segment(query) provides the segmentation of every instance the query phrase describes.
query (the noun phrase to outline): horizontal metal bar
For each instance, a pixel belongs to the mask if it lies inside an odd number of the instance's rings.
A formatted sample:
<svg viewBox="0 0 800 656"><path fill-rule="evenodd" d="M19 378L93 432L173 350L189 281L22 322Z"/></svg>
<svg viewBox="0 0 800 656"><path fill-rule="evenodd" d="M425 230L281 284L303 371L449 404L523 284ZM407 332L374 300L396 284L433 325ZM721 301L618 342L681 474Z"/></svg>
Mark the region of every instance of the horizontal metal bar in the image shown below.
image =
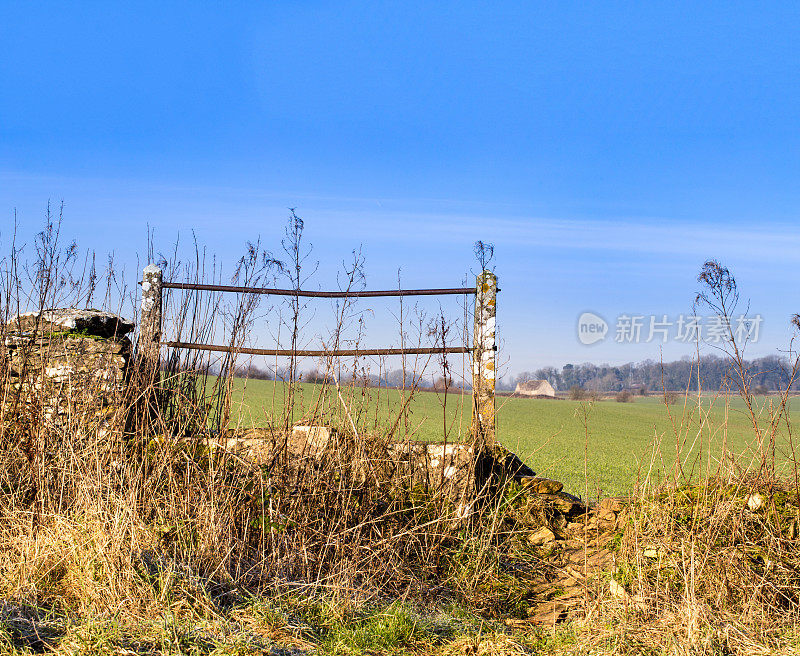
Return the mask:
<svg viewBox="0 0 800 656"><path fill-rule="evenodd" d="M273 356L317 357L330 356L355 356L388 355L445 354L460 354L473 352L471 348L467 347L412 348L402 349L393 348L387 349L355 349L333 350L294 350L272 349L237 348L227 346L180 342L163 342L161 344L171 348L180 348L194 350L203 350L219 352L234 352L238 354Z"/></svg>
<svg viewBox="0 0 800 656"><path fill-rule="evenodd" d="M476 293L476 288L454 288L432 289L402 290L364 291L331 292L247 287L190 283L162 282L162 288L208 291L262 294L290 296L328 298L352 298L375 297L417 296L432 295L467 295Z"/></svg>

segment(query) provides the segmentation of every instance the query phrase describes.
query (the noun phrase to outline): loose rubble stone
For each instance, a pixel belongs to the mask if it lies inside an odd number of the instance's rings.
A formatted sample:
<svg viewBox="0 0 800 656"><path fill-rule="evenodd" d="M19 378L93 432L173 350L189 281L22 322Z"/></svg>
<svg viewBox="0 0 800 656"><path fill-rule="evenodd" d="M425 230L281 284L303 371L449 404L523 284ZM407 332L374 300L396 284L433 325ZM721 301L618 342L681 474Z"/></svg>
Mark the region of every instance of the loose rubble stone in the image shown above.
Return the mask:
<svg viewBox="0 0 800 656"><path fill-rule="evenodd" d="M542 499L547 501L555 508L565 515L571 516L584 510L584 506L580 501L568 494L562 492L557 494L544 494L540 495Z"/></svg>
<svg viewBox="0 0 800 656"><path fill-rule="evenodd" d="M622 511L625 506L624 500L620 498L609 497L601 500L599 506L601 510L607 513L609 512L618 513Z"/></svg>
<svg viewBox="0 0 800 656"><path fill-rule="evenodd" d="M615 512L605 509L601 506L596 515L596 516L599 521L610 522L614 522L617 516Z"/></svg>
<svg viewBox="0 0 800 656"><path fill-rule="evenodd" d="M539 529L529 536L528 540L531 545L538 546L542 546L550 544L554 542L556 538L554 532L547 527L544 526Z"/></svg>
<svg viewBox="0 0 800 656"><path fill-rule="evenodd" d="M552 602L543 602L542 604L529 608L529 618L534 623L543 626L552 626L568 617L569 606L563 602L557 601Z"/></svg>
<svg viewBox="0 0 800 656"><path fill-rule="evenodd" d="M629 597L623 586L619 584L616 580L612 579L609 583L609 590L612 595L613 596L619 599L628 599Z"/></svg>
<svg viewBox="0 0 800 656"><path fill-rule="evenodd" d="M753 512L760 510L764 505L764 497L759 493L755 493L748 496L747 501L747 505L749 509Z"/></svg>
<svg viewBox="0 0 800 656"><path fill-rule="evenodd" d="M551 626L556 623L582 617L587 610L587 603L603 594L626 593L621 586L611 591L608 587L608 573L615 572L617 567L615 551L612 546L618 514L624 513L627 500L617 499L590 507L574 496L561 492L555 495L537 495L538 502L546 504L551 510L548 528L552 530L557 517L567 518L563 513L569 513L572 519L564 524L565 528L560 537L557 531L553 531L556 535L547 554L540 557L546 566L543 570L543 582L531 588L531 604L528 609L529 622L543 626ZM621 598L634 609L643 608L645 604L637 597L626 596ZM540 528L534 535L545 534Z"/></svg>
<svg viewBox="0 0 800 656"><path fill-rule="evenodd" d="M551 479L535 477L522 477L520 482L525 487L530 490L540 494L555 494L559 492L563 489L563 483Z"/></svg>

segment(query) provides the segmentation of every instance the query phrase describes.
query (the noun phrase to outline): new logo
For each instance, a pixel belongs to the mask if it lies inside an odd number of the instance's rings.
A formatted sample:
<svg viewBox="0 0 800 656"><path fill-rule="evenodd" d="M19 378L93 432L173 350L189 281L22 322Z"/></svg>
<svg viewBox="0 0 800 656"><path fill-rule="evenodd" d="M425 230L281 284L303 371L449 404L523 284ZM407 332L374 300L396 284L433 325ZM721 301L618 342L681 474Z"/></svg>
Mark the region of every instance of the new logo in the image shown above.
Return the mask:
<svg viewBox="0 0 800 656"><path fill-rule="evenodd" d="M603 340L606 336L608 332L608 324L603 318L591 312L584 312L579 316L577 327L579 341L585 345L590 345Z"/></svg>

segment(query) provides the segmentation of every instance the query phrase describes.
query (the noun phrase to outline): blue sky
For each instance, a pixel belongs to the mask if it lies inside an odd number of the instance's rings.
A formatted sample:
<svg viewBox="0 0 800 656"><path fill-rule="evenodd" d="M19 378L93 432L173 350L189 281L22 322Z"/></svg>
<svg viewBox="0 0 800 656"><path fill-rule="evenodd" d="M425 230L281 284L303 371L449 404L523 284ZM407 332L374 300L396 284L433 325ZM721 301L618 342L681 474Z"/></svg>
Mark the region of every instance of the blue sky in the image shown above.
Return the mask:
<svg viewBox="0 0 800 656"><path fill-rule="evenodd" d="M473 265L472 244L477 238L495 243L500 286L499 323L510 371L582 361L622 362L661 356L657 344L578 343L575 320L588 309L613 322L619 314L676 315L690 312L699 268L705 258L718 258L738 276L743 298L765 319L753 355L772 353L789 343L788 317L800 307L794 274L800 261L800 129L800 6L795 3L373 3L309 2L196 3L3 2L0 11L0 241L6 250L15 208L23 233L36 231L48 200L65 203L65 231L86 248L113 252L136 280L136 254L143 258L148 222L165 250L178 233L185 240L192 232L224 261L233 262L246 240L259 235L276 250L290 206L303 217L321 269L312 286L329 288L336 268L352 249L363 245L369 287L395 286L398 267L407 286L456 286ZM388 306L377 309L368 340L378 346L392 339ZM694 350L672 341L662 348L669 359Z"/></svg>

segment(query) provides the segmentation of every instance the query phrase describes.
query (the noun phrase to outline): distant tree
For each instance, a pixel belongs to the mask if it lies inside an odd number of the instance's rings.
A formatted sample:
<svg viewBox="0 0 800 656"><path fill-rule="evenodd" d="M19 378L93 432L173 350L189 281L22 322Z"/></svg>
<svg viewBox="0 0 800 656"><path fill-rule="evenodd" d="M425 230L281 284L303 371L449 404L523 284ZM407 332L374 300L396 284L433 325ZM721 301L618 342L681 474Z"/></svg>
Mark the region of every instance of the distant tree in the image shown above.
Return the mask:
<svg viewBox="0 0 800 656"><path fill-rule="evenodd" d="M433 382L432 389L438 392L442 392L446 390L451 390L453 387L453 383L452 378L448 377L446 380L444 377L440 376Z"/></svg>
<svg viewBox="0 0 800 656"><path fill-rule="evenodd" d="M567 364L562 368L561 375L562 385L561 389L566 389L571 388L575 384L574 375L574 369L575 369L573 364Z"/></svg>
<svg viewBox="0 0 800 656"><path fill-rule="evenodd" d="M512 380L514 384L528 380L539 379L548 380L556 390L569 390L574 386L605 393L631 389L642 395L647 395L647 391L674 390L697 390L698 386L707 390L718 390L724 387L729 376L729 365L725 360L714 355L706 355L697 361L687 357L671 362L649 360L617 366L589 363L565 365L560 371L551 367L522 372ZM786 359L778 356L768 356L743 363L752 377L753 385L765 385L768 390L785 389L790 379L790 368Z"/></svg>
<svg viewBox="0 0 800 656"><path fill-rule="evenodd" d="M325 375L316 368L314 368L305 373L302 377L302 380L307 383L318 384L323 384L325 381Z"/></svg>
<svg viewBox="0 0 800 656"><path fill-rule="evenodd" d="M582 400L586 398L586 391L581 387L577 385L574 385L570 388L569 397L572 400Z"/></svg>
<svg viewBox="0 0 800 656"><path fill-rule="evenodd" d="M234 374L236 377L259 380L273 380L274 378L273 374L269 371L251 363L241 367L237 367Z"/></svg>
<svg viewBox="0 0 800 656"><path fill-rule="evenodd" d="M665 391L663 398L665 405L672 405L678 402L679 396L677 392L673 391Z"/></svg>

